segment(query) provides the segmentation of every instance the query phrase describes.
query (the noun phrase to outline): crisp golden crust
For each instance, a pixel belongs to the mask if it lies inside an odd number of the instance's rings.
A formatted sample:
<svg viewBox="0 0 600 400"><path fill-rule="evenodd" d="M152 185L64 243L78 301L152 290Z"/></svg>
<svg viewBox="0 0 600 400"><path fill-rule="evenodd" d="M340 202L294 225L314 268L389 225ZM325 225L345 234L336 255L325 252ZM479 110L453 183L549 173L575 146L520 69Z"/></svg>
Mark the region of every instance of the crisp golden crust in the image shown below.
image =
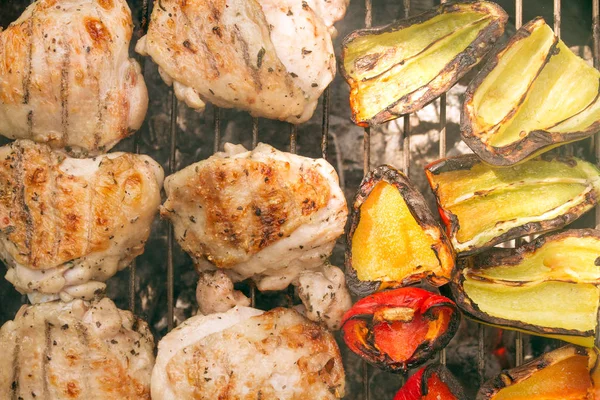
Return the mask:
<svg viewBox="0 0 600 400"><path fill-rule="evenodd" d="M27 141L18 141L0 150L0 255L10 268L26 268L32 271L47 271L60 269L70 263L72 268L82 264L89 270L97 271L97 278L103 280L125 266L136 256L142 253L152 220L159 205L162 174L159 166L147 157L123 153L83 160L71 159L44 146ZM45 290L14 276L12 280L19 290L30 292L37 289L44 293L58 293L52 290Z"/></svg>
<svg viewBox="0 0 600 400"><path fill-rule="evenodd" d="M15 139L28 139L46 143L55 148L66 148L76 154L98 154L106 151L141 126L145 116L148 102L147 91L139 65L129 57L128 50L133 28L130 10L124 0L38 0L26 9L21 17L0 34L0 134Z"/></svg>
<svg viewBox="0 0 600 400"><path fill-rule="evenodd" d="M289 238L303 226L316 226L323 221L322 230L313 232L315 236L304 235L286 249L280 249L283 259L277 268L286 267L294 256L292 250L303 250L310 240L321 240L327 244L343 232L347 209L333 168L322 160L315 160L280 152L269 146L261 144L254 151L234 154L238 150L228 146L230 153L221 153L184 169L167 178L165 188L168 198L161 208L161 216L174 222L177 241L200 264L205 258L219 268L236 269L239 264L251 260L252 256ZM309 266L317 267L324 263L322 258ZM325 258L330 250L324 250Z"/></svg>
<svg viewBox="0 0 600 400"><path fill-rule="evenodd" d="M0 359L0 399L74 399L135 400L150 399L150 380L152 367L154 363L153 338L145 322L134 317L130 312L117 309L112 301L106 298L98 302L90 303L77 300L70 303L54 302L22 307L14 321L9 321L0 330L0 344L6 355Z"/></svg>
<svg viewBox="0 0 600 400"><path fill-rule="evenodd" d="M343 397L345 375L338 347L332 335L319 325L309 321L293 310L280 308L243 320L221 330L207 325L207 330L217 329L208 335L203 335L201 323L215 317L198 317L175 333L168 335L160 345L159 358L170 356L161 373L161 379L157 379L157 368L163 368L162 361L155 369L153 379L153 398L160 400L181 398L192 399L258 399L269 400L334 399ZM181 344L175 337L185 335L188 342L193 334L202 336L186 345L174 347L166 347L171 344ZM154 388L154 382L164 382L169 387ZM230 314L238 312L237 308L223 315L230 319Z"/></svg>

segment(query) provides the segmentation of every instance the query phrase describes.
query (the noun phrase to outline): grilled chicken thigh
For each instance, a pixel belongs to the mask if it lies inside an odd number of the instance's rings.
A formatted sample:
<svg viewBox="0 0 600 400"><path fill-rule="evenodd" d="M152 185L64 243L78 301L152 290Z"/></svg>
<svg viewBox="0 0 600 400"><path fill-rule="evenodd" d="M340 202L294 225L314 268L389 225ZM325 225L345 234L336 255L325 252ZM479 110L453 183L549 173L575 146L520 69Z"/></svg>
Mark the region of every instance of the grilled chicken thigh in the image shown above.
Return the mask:
<svg viewBox="0 0 600 400"><path fill-rule="evenodd" d="M295 311L281 308L265 312L245 307L237 307L225 313L190 318L160 341L156 363L152 375L152 400L198 399L205 400L259 399L264 400L320 400L341 398L344 394L344 371L338 347L332 335L320 326L307 320Z"/></svg>
<svg viewBox="0 0 600 400"><path fill-rule="evenodd" d="M320 95L335 76L335 57L328 27L308 3L298 0L190 0L183 2L175 0L162 0L153 10L148 32L136 45L136 52L150 56L158 64L161 75L168 85L173 84L176 96L193 108L202 109L207 101L224 108L238 108L249 111L252 115L296 123L304 122L312 116ZM334 6L325 6L322 0L314 0L319 12L323 12L329 22L341 14Z"/></svg>
<svg viewBox="0 0 600 400"><path fill-rule="evenodd" d="M150 399L150 381L152 368L154 363L153 338L145 322L136 318L128 311L119 310L111 300L107 298L91 303L78 300L69 303L53 302L22 307L13 321L7 322L0 330L0 346L5 354L0 359L0 399L45 400L125 400Z"/></svg>
<svg viewBox="0 0 600 400"><path fill-rule="evenodd" d="M192 165L168 177L165 181L166 201L161 208L161 215L173 222L176 239L185 251L189 253L200 271L210 271L220 267L224 274L203 274L198 289L198 298L201 312L223 311L235 305L247 305L247 300L241 293L233 291L233 284L225 278L225 273L234 283L252 277L260 291L285 289L290 283L300 284L298 278L307 271L320 269L330 255L337 238L343 234L347 215L347 206L334 168L323 159L313 159L279 151L266 144L260 144L251 152L240 145L225 144L225 152L217 153L208 159ZM340 300L344 298L346 288L343 280L335 278L331 285L340 286ZM303 279L312 279L305 275Z"/></svg>
<svg viewBox="0 0 600 400"><path fill-rule="evenodd" d="M120 153L112 153L90 159L74 159L52 150L47 146L24 140L0 148L0 256L9 269L5 277L22 293L28 293L32 302L60 297L64 300L75 298L90 299L105 287L104 281L126 266L143 251L153 219L160 203L160 193L163 177L162 168L148 156Z"/></svg>
<svg viewBox="0 0 600 400"><path fill-rule="evenodd" d="M0 34L0 134L15 139L31 139L38 142L44 142L55 148L64 148L76 155L94 155L107 151L119 141L141 126L147 109L148 99L146 88L139 64L129 57L128 51L133 28L131 13L125 0L38 0L27 8L21 17Z"/></svg>

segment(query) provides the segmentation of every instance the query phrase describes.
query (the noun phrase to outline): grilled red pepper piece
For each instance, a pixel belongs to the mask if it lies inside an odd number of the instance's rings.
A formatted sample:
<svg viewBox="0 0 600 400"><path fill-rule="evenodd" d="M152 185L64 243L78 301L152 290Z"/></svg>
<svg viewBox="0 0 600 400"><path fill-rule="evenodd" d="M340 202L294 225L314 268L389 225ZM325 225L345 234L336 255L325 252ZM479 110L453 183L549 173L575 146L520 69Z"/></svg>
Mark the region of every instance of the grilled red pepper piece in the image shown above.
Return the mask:
<svg viewBox="0 0 600 400"><path fill-rule="evenodd" d="M438 351L447 345L457 330L460 320L460 315L454 303L448 298L417 288L400 288L370 295L358 301L343 317L342 326L345 341L349 348L370 363L380 368L393 372L403 371L421 364L430 358Z"/></svg>
<svg viewBox="0 0 600 400"><path fill-rule="evenodd" d="M464 400L465 396L461 386L447 369L441 365L430 365L423 368L409 378L405 384L397 393L393 400Z"/></svg>

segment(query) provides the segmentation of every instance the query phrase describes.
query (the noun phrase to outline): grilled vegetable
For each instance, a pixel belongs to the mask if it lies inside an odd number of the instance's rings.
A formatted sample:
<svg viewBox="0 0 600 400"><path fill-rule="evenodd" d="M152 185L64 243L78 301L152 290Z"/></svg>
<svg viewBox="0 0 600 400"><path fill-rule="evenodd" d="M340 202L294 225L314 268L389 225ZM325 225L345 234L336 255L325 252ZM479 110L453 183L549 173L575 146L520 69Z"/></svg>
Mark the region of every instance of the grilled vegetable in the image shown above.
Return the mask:
<svg viewBox="0 0 600 400"><path fill-rule="evenodd" d="M436 161L426 167L427 177L437 199L439 211L455 250L462 255L477 252L507 240L534 233L539 233L561 228L579 217L597 203L600 190L600 171L591 164L576 158L539 158L508 168L493 167L481 162L474 154Z"/></svg>
<svg viewBox="0 0 600 400"><path fill-rule="evenodd" d="M424 278L434 285L438 286L448 282L454 265L454 252L446 235L429 210L422 195L415 189L404 174L390 166L380 166L368 174L362 182L354 202L351 227L347 237L346 270L348 287L358 296L363 297L381 289L400 286L417 282Z"/></svg>
<svg viewBox="0 0 600 400"><path fill-rule="evenodd" d="M397 393L393 400L462 400L466 399L461 386L447 369L441 365L430 365L423 368L409 378L401 389Z"/></svg>
<svg viewBox="0 0 600 400"><path fill-rule="evenodd" d="M480 61L503 32L507 17L506 13L494 3L482 1L448 4L444 4L423 14L382 27L355 31L345 38L343 43L341 72L351 87L350 100L353 121L360 126L367 126L384 122L404 114L416 111L452 87L454 83Z"/></svg>
<svg viewBox="0 0 600 400"><path fill-rule="evenodd" d="M342 327L344 339L349 348L368 362L385 370L393 372L404 372L408 369L421 364L447 345L456 332L460 321L460 315L454 303L448 298L417 288L400 288L374 294L360 300L343 316Z"/></svg>
<svg viewBox="0 0 600 400"><path fill-rule="evenodd" d="M543 355L519 367L505 371L482 386L475 400L534 400L538 399L575 400L598 399L600 395L600 370L597 366L598 354L597 349L586 349L568 345Z"/></svg>
<svg viewBox="0 0 600 400"><path fill-rule="evenodd" d="M583 139L600 130L600 72L588 65L557 38L542 18L537 18L522 27L502 49L490 60L468 87L464 103L461 132L464 140L478 156L490 164L505 166L520 162L562 144Z"/></svg>
<svg viewBox="0 0 600 400"><path fill-rule="evenodd" d="M479 320L508 328L515 328L534 334L567 335L562 339L593 347L600 296L600 244L600 231L589 229L568 231L539 238L516 249L497 249L460 261L451 286L453 296L457 304L463 311Z"/></svg>

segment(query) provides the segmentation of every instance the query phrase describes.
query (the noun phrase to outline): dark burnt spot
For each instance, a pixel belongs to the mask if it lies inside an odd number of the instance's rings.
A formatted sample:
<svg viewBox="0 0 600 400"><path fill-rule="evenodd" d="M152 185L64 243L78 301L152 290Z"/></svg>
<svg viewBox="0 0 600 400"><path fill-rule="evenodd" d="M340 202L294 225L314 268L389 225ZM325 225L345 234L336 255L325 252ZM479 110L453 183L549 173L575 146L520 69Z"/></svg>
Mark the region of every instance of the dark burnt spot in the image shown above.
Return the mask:
<svg viewBox="0 0 600 400"><path fill-rule="evenodd" d="M196 47L188 40L186 40L182 43L184 47L185 48L194 54L198 53Z"/></svg>
<svg viewBox="0 0 600 400"><path fill-rule="evenodd" d="M213 34L217 35L220 38L222 38L222 32L219 26L216 26L212 28L212 30Z"/></svg>
<svg viewBox="0 0 600 400"><path fill-rule="evenodd" d="M378 60L384 55L381 53L374 53L372 54L368 54L364 56L357 58L354 63L355 68L360 71L369 71L376 67Z"/></svg>
<svg viewBox="0 0 600 400"><path fill-rule="evenodd" d="M90 37L97 45L101 45L112 40L110 33L102 21L97 18L87 17L84 20L85 27Z"/></svg>
<svg viewBox="0 0 600 400"><path fill-rule="evenodd" d="M597 258L596 258L594 263L596 267L597 266L600 266L600 257L599 257Z"/></svg>
<svg viewBox="0 0 600 400"><path fill-rule="evenodd" d="M266 52L265 48L263 47L262 46L257 55L257 68L259 68L260 69L263 63L263 59Z"/></svg>

